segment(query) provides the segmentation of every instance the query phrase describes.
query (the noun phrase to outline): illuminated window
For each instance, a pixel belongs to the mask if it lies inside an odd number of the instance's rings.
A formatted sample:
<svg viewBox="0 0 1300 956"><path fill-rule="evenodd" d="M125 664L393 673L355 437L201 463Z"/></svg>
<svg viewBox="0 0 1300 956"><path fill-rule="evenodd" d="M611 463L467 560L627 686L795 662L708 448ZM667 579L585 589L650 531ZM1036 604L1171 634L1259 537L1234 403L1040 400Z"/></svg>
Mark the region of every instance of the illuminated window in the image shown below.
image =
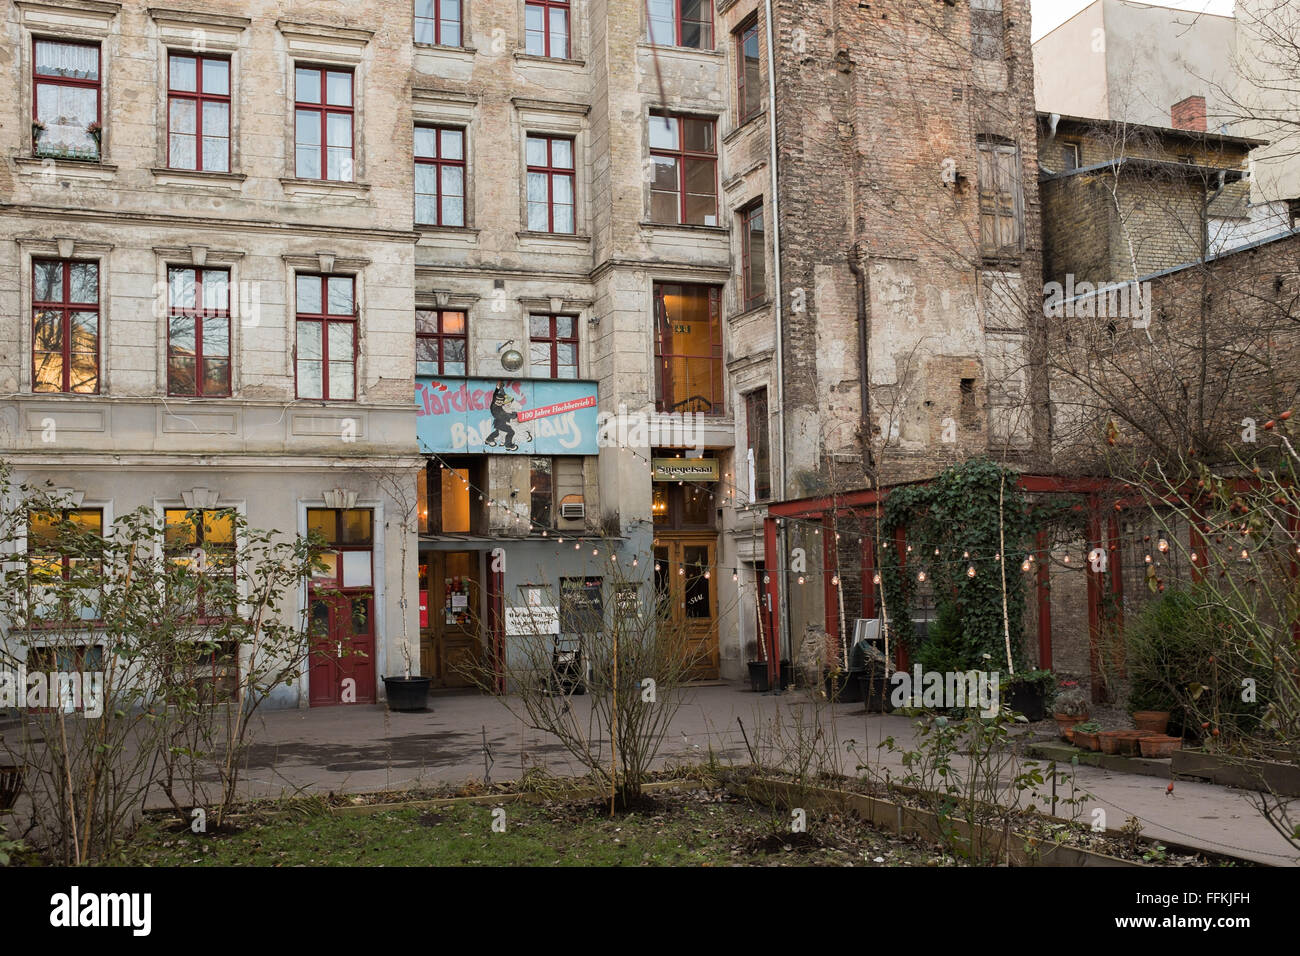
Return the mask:
<svg viewBox="0 0 1300 956"><path fill-rule="evenodd" d="M654 288L657 410L665 412L694 412L712 415L723 415L725 405L722 357L721 286L676 284L656 284Z"/></svg>

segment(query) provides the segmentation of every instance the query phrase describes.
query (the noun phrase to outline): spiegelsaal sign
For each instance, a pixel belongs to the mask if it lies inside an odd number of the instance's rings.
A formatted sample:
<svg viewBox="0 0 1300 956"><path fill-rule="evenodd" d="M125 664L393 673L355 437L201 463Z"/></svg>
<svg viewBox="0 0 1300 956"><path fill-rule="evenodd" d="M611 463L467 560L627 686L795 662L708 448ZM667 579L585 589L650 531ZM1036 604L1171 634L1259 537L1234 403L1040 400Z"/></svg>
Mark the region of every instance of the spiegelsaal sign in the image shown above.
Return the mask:
<svg viewBox="0 0 1300 956"><path fill-rule="evenodd" d="M596 382L513 379L439 378L416 379L417 432L421 453L434 454L596 455L598 451L597 387Z"/></svg>

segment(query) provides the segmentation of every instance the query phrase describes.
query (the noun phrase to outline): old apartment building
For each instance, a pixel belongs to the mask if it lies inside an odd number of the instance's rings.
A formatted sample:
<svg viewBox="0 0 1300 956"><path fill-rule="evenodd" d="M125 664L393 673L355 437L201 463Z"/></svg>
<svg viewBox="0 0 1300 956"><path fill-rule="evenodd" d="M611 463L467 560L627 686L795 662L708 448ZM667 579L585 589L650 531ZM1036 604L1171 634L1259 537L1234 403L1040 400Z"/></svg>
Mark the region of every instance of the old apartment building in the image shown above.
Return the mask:
<svg viewBox="0 0 1300 956"><path fill-rule="evenodd" d="M856 5L845 0L702 0L302 2L16 0L5 17L4 182L0 189L0 383L4 453L22 476L53 480L92 524L146 506L166 521L180 509L240 509L254 526L326 535L339 602L298 595L336 642L363 651L338 661L323 653L281 704L334 704L351 676L362 704L382 695L380 677L402 672L402 595L415 668L443 687L463 682L457 665L511 649L514 603L587 599L608 553L649 565L704 651L698 677L740 677L762 634L797 629L839 603L832 591L800 596L765 513L768 503L932 474L949 461L983 451L1026 464L1042 453L1040 383L1030 371L1041 261L1027 0ZM847 619L869 599L847 591Z"/></svg>

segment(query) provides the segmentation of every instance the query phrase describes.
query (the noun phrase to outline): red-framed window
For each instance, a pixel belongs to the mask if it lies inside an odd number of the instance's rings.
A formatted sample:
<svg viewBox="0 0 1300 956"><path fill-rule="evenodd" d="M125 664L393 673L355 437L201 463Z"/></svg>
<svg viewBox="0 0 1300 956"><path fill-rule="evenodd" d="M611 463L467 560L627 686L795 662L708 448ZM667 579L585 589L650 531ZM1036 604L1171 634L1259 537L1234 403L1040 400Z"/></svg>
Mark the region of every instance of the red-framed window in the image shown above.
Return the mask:
<svg viewBox="0 0 1300 956"><path fill-rule="evenodd" d="M771 496L770 429L767 388L763 387L745 394L747 440L748 448L754 452L754 487L750 490L754 500L768 500Z"/></svg>
<svg viewBox="0 0 1300 956"><path fill-rule="evenodd" d="M567 0L529 0L525 6L525 53L532 55L556 58L569 58L570 7Z"/></svg>
<svg viewBox="0 0 1300 956"><path fill-rule="evenodd" d="M657 45L675 46L709 50L714 49L712 0L648 0L648 21L650 42Z"/></svg>
<svg viewBox="0 0 1300 956"><path fill-rule="evenodd" d="M758 20L756 15L735 31L737 74L737 106L739 122L743 123L760 113L763 107L763 94L761 84L761 57Z"/></svg>
<svg viewBox="0 0 1300 956"><path fill-rule="evenodd" d="M296 279L296 395L301 399L350 401L356 398L357 322L355 303L355 279L350 276L314 274L297 274Z"/></svg>
<svg viewBox="0 0 1300 956"><path fill-rule="evenodd" d="M99 359L99 263L92 261L33 259L33 349L32 388L34 392L98 393L100 380Z"/></svg>
<svg viewBox="0 0 1300 956"><path fill-rule="evenodd" d="M742 258L742 295L743 307L747 309L762 301L766 295L765 247L764 236L764 213L762 200L758 199L740 211Z"/></svg>
<svg viewBox="0 0 1300 956"><path fill-rule="evenodd" d="M168 60L168 166L175 169L226 172L230 171L231 124L230 61L224 58L170 53Z"/></svg>
<svg viewBox="0 0 1300 956"><path fill-rule="evenodd" d="M462 0L415 0L415 43L459 47L461 43L462 29Z"/></svg>
<svg viewBox="0 0 1300 956"><path fill-rule="evenodd" d="M534 315L529 316L530 347L529 354L530 376L560 379L576 379L578 375L578 338L576 317L564 315Z"/></svg>
<svg viewBox="0 0 1300 956"><path fill-rule="evenodd" d="M74 579L76 570L82 564L98 564L104 530L103 510L99 508L67 508L56 511L32 511L28 512L27 549L29 572L32 582L37 584L58 578L66 581Z"/></svg>
<svg viewBox="0 0 1300 956"><path fill-rule="evenodd" d="M354 178L353 150L354 146L354 124L353 71L344 69L295 66L295 167L298 178L351 182Z"/></svg>
<svg viewBox="0 0 1300 956"><path fill-rule="evenodd" d="M213 619L233 614L235 601L234 587L237 568L234 511L228 508L192 510L164 508L164 553L173 564L192 565L200 576L196 588L194 613L201 619ZM209 586L207 582L217 576L228 577L229 581Z"/></svg>
<svg viewBox="0 0 1300 956"><path fill-rule="evenodd" d="M527 222L529 231L575 234L575 202L574 141L569 138L529 134L526 139L527 187Z"/></svg>
<svg viewBox="0 0 1300 956"><path fill-rule="evenodd" d="M464 226L466 181L465 131L457 127L415 126L414 139L415 177L415 220L417 224Z"/></svg>
<svg viewBox="0 0 1300 956"><path fill-rule="evenodd" d="M229 397L231 393L231 329L229 299L230 274L228 270L180 266L168 268L168 394L175 396L204 397Z"/></svg>
<svg viewBox="0 0 1300 956"><path fill-rule="evenodd" d="M655 283L654 288L655 325L656 393L657 410L663 412L693 412L711 415L723 415L725 410L722 341L721 286L672 283Z"/></svg>
<svg viewBox="0 0 1300 956"><path fill-rule="evenodd" d="M339 509L321 508L308 508L307 513L308 532L321 535L326 549L318 558L324 567L312 570L311 585L316 588L351 589L368 589L373 587L373 564L374 520L373 511L368 508Z"/></svg>
<svg viewBox="0 0 1300 956"><path fill-rule="evenodd" d="M467 376L467 313L463 311L433 310L416 310L416 376Z"/></svg>
<svg viewBox="0 0 1300 956"><path fill-rule="evenodd" d="M101 158L101 49L99 45L39 38L33 38L33 155L97 161Z"/></svg>
<svg viewBox="0 0 1300 956"><path fill-rule="evenodd" d="M716 124L714 119L662 113L650 113L650 152L653 165L651 192L651 220L656 223L718 225Z"/></svg>

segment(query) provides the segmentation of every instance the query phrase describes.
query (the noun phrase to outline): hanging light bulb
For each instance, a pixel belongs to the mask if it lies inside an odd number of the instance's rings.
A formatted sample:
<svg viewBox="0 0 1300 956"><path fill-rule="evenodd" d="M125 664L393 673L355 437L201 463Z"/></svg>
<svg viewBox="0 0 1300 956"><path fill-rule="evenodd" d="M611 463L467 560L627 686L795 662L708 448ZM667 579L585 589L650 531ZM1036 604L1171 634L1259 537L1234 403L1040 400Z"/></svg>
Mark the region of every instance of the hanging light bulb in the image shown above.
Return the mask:
<svg viewBox="0 0 1300 956"><path fill-rule="evenodd" d="M594 557L598 556L598 550L594 547L592 551L592 556Z"/></svg>
<svg viewBox="0 0 1300 956"><path fill-rule="evenodd" d="M913 550L912 546L909 543L906 548L907 553L911 553Z"/></svg>
<svg viewBox="0 0 1300 956"><path fill-rule="evenodd" d="M1169 549L1169 545L1167 540L1161 537L1158 542L1158 550L1162 553L1167 553Z"/></svg>
<svg viewBox="0 0 1300 956"><path fill-rule="evenodd" d="M732 577L733 582L738 580L738 574L735 572L733 572Z"/></svg>
<svg viewBox="0 0 1300 956"><path fill-rule="evenodd" d="M639 562L638 563L638 558L634 556L632 563L632 567L637 567Z"/></svg>
<svg viewBox="0 0 1300 956"><path fill-rule="evenodd" d="M1146 564L1152 564L1152 556L1149 554L1144 555L1144 560Z"/></svg>
<svg viewBox="0 0 1300 956"><path fill-rule="evenodd" d="M655 562L654 568L655 572L659 572L661 568L659 562Z"/></svg>
<svg viewBox="0 0 1300 956"><path fill-rule="evenodd" d="M924 582L926 579L926 573L923 571L919 571L916 579L920 582Z"/></svg>
<svg viewBox="0 0 1300 956"><path fill-rule="evenodd" d="M940 551L937 547L934 551L935 556L939 556L940 555Z"/></svg>
<svg viewBox="0 0 1300 956"><path fill-rule="evenodd" d="M802 585L806 582L804 576L800 575L797 580L798 585Z"/></svg>
<svg viewBox="0 0 1300 956"><path fill-rule="evenodd" d="M1066 554L1063 559L1064 563L1068 565L1071 563L1071 556L1068 554Z"/></svg>
<svg viewBox="0 0 1300 956"><path fill-rule="evenodd" d="M873 576L873 583L877 585L881 584L881 577L879 573L875 573Z"/></svg>
<svg viewBox="0 0 1300 956"><path fill-rule="evenodd" d="M962 555L964 559L968 559L969 557L969 552L964 550Z"/></svg>
<svg viewBox="0 0 1300 956"><path fill-rule="evenodd" d="M1030 561L1026 558L1021 565L1021 570L1024 572L1028 572L1031 567Z"/></svg>
<svg viewBox="0 0 1300 956"><path fill-rule="evenodd" d="M711 574L710 570L705 570L704 575L705 580L710 579L711 575Z"/></svg>
<svg viewBox="0 0 1300 956"><path fill-rule="evenodd" d="M831 584L838 586L839 580L838 573L832 576Z"/></svg>
<svg viewBox="0 0 1300 956"><path fill-rule="evenodd" d="M973 579L976 575L976 568L972 565L968 567L966 573L968 577Z"/></svg>
<svg viewBox="0 0 1300 956"><path fill-rule="evenodd" d="M680 567L679 568L679 576L683 575L685 574L685 570L684 566Z"/></svg>
<svg viewBox="0 0 1300 956"><path fill-rule="evenodd" d="M1249 560L1249 555L1247 549L1242 549L1241 554L1241 560Z"/></svg>
<svg viewBox="0 0 1300 956"><path fill-rule="evenodd" d="M1190 560L1192 564L1197 563L1198 559L1198 554L1194 550L1190 555Z"/></svg>
<svg viewBox="0 0 1300 956"><path fill-rule="evenodd" d="M580 542L575 542L574 547L575 551L580 550L581 546Z"/></svg>

